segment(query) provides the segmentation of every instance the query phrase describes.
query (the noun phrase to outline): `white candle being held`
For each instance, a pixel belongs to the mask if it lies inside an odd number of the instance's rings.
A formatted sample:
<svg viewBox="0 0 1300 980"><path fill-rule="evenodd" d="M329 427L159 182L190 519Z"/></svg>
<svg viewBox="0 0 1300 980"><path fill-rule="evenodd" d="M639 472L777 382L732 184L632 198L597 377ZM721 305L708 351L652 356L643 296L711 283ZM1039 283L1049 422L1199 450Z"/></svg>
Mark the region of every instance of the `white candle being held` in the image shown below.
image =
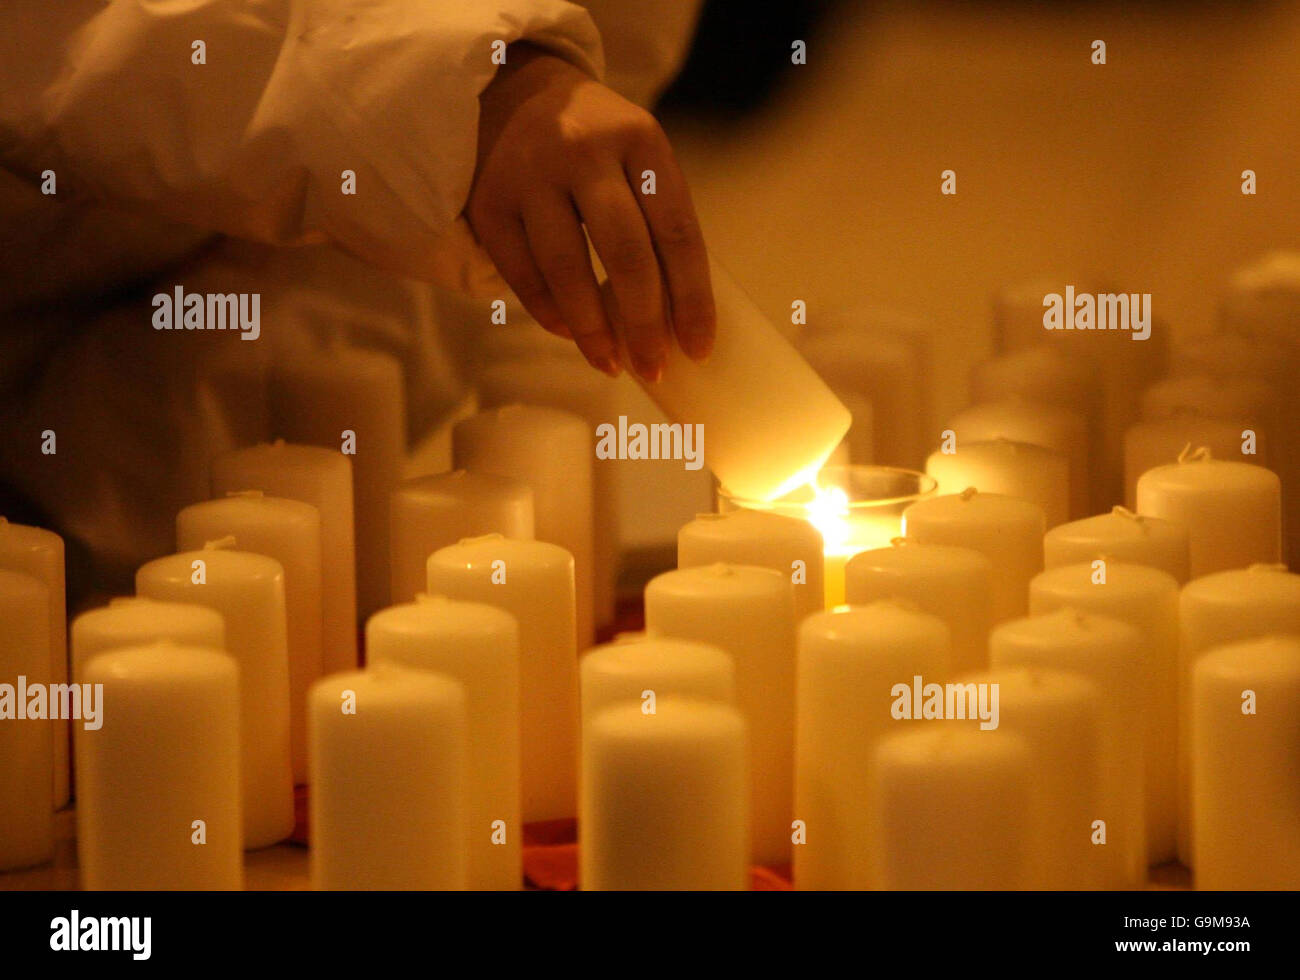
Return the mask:
<svg viewBox="0 0 1300 980"><path fill-rule="evenodd" d="M209 606L224 617L228 653L238 662L240 698L241 796L244 847L254 850L290 837L294 826L292 767L291 762L289 674L283 567L271 557L237 550L233 537L206 543L203 549L167 556L145 564L136 572L136 593L147 598Z"/></svg>
<svg viewBox="0 0 1300 980"><path fill-rule="evenodd" d="M496 474L457 470L406 481L393 495L391 524L392 598L395 603L409 602L425 589L428 557L437 550L465 538L499 533L511 538L529 539L534 537L534 498L532 489L520 480Z"/></svg>
<svg viewBox="0 0 1300 980"><path fill-rule="evenodd" d="M1102 692L1099 810L1093 815L1089 828L1099 875L1107 889L1129 889L1141 886L1146 880L1147 860L1144 790L1144 739L1131 735L1143 708L1146 684L1142 669L1143 635L1137 628L1116 618L1068 609L1016 620L996 627L990 636L990 663L995 672L1017 667L1059 670L1084 675Z"/></svg>
<svg viewBox="0 0 1300 980"><path fill-rule="evenodd" d="M843 606L808 617L799 627L795 770L795 817L801 826L803 840L794 847L794 884L800 890L868 888L874 882L867 861L872 753L883 738L908 726L894 713L895 685L945 681L951 672L949 632L942 620L901 602L879 601L861 606Z"/></svg>
<svg viewBox="0 0 1300 980"><path fill-rule="evenodd" d="M107 715L100 728L76 731L77 839L82 888L93 890L240 890L243 885L240 785L239 672L235 659L216 647L179 645L166 639L149 644L103 650L80 665L85 685L101 685Z"/></svg>
<svg viewBox="0 0 1300 980"><path fill-rule="evenodd" d="M279 441L239 449L214 458L211 467L211 487L214 498L252 487L270 495L302 501L316 507L320 515L322 606L322 671L327 674L357 667L357 601L353 509L352 458L335 450L316 446L292 445Z"/></svg>
<svg viewBox="0 0 1300 980"><path fill-rule="evenodd" d="M306 700L308 689L322 674L322 586L320 513L315 507L302 501L265 495L261 490L232 491L224 498L198 503L182 509L177 516L177 551L199 550L206 542L233 535L241 550L268 556L279 562L284 572L285 617L289 673L291 758L295 783L304 783L307 777L306 724Z"/></svg>
<svg viewBox="0 0 1300 980"><path fill-rule="evenodd" d="M787 577L769 569L721 563L666 572L653 579L645 589L645 620L647 634L711 643L730 654L735 663L736 702L748 726L751 751L752 805L751 831L754 863L778 866L790 862L793 797L795 638L793 594Z"/></svg>
<svg viewBox="0 0 1300 980"><path fill-rule="evenodd" d="M732 657L715 645L684 640L635 634L616 638L614 642L593 648L583 656L580 667L582 728L585 732L596 713L611 705L623 702L634 702L648 713L654 711L659 699L666 696L733 704L735 697L735 665Z"/></svg>
<svg viewBox="0 0 1300 980"><path fill-rule="evenodd" d="M560 546L573 555L576 604L576 634L579 649L585 649L594 643L594 533L592 475L593 460L592 435L584 419L570 412L530 405L513 404L486 411L457 424L452 432L455 466L517 478L531 487L534 497L534 531L537 539Z"/></svg>
<svg viewBox="0 0 1300 980"><path fill-rule="evenodd" d="M379 663L366 670L330 675L315 683L309 695L311 780L312 884L318 890L464 890L468 884L468 849L466 845L467 747L466 695L462 684L444 675Z"/></svg>
<svg viewBox="0 0 1300 980"><path fill-rule="evenodd" d="M141 597L115 597L105 606L81 613L70 624L73 681L79 683L83 666L93 656L103 650L149 645L167 639L179 646L226 649L224 619L216 610L194 603L168 602Z"/></svg>
<svg viewBox="0 0 1300 980"><path fill-rule="evenodd" d="M792 583L797 620L822 609L824 602L824 564L822 535L811 523L784 515L741 508L722 514L701 514L680 529L677 540L677 563L679 568L696 567L721 562L769 568L785 576Z"/></svg>
<svg viewBox="0 0 1300 980"><path fill-rule="evenodd" d="M1042 508L1030 501L1004 495L978 492L969 487L959 493L942 495L912 504L904 512L902 522L903 536L920 543L970 548L984 554L993 565L991 620L993 625L1028 613L1028 582L1043 569L1043 540L1045 520Z"/></svg>
<svg viewBox="0 0 1300 980"><path fill-rule="evenodd" d="M49 606L51 602L48 587L32 576L0 568L0 655L0 683L12 686L12 693L0 698L0 772L4 773L6 792L0 796L0 872L37 865L51 859L54 851L54 810L49 791L54 779L54 725L46 718L30 718L27 689L52 682Z"/></svg>
<svg viewBox="0 0 1300 980"><path fill-rule="evenodd" d="M47 636L50 649L51 680L55 683L67 683L69 677L65 577L65 552L63 539L56 533L42 528L11 523L0 515L0 568L34 577L46 587L48 595L46 606L49 623ZM53 731L54 770L52 776L53 804L56 809L62 808L70 800L70 728L67 720L56 720L51 723Z"/></svg>
<svg viewBox="0 0 1300 980"><path fill-rule="evenodd" d="M1213 459L1204 447L1182 453L1177 462L1145 471L1138 480L1136 492L1137 512L1183 524L1189 532L1190 575L1192 579L1222 570L1281 560L1281 485L1276 474L1258 465Z"/></svg>
<svg viewBox="0 0 1300 980"><path fill-rule="evenodd" d="M1196 888L1204 890L1293 890L1300 879L1300 811L1297 788L1300 784L1300 634L1274 634L1214 648L1198 659L1192 678L1192 770L1193 858Z"/></svg>
<svg viewBox="0 0 1300 980"><path fill-rule="evenodd" d="M521 800L522 819L526 822L572 819L577 813L579 704L572 555L559 546L545 542L508 539L495 533L444 547L428 558L428 594L491 605L515 617L519 638L522 795Z"/></svg>
<svg viewBox="0 0 1300 980"><path fill-rule="evenodd" d="M395 605L372 615L366 626L367 661L371 665L394 664L444 675L458 681L466 691L468 887L475 890L518 890L522 882L522 825L520 813L520 755L519 628L514 616L494 606L419 593L414 602Z"/></svg>
<svg viewBox="0 0 1300 980"><path fill-rule="evenodd" d="M895 538L891 547L861 552L849 560L846 572L846 601L851 605L863 605L882 599L900 599L913 603L922 611L940 617L948 627L951 641L951 669L953 673L962 673L987 667L987 641L991 617L993 565L984 554L973 549L934 544L921 544L907 538Z"/></svg>
<svg viewBox="0 0 1300 980"><path fill-rule="evenodd" d="M748 884L749 828L750 812L746 723L740 712L729 704L670 696L659 701L653 714L644 712L640 704L621 701L600 709L591 718L582 747L582 812L580 820L580 886L585 890L745 890Z"/></svg>
<svg viewBox="0 0 1300 980"><path fill-rule="evenodd" d="M1000 438L984 442L963 442L958 438L953 440L952 452L943 447L930 454L926 464L926 473L938 480L940 493L957 493L967 487L975 487L983 493L995 493L1028 500L1042 508L1047 527L1053 527L1069 520L1070 506L1069 464L1066 455L1044 447Z"/></svg>
<svg viewBox="0 0 1300 980"><path fill-rule="evenodd" d="M1089 562L1104 555L1123 561L1157 568L1169 574L1181 585L1189 579L1189 536L1185 526L1167 520L1138 514L1117 504L1109 513L1095 515L1049 529L1044 538L1045 567L1049 569L1081 562Z"/></svg>
<svg viewBox="0 0 1300 980"><path fill-rule="evenodd" d="M1179 772L1180 797L1179 860L1193 868L1192 770L1193 754L1191 741L1193 722L1192 678L1196 663L1208 650L1273 633L1300 633L1300 574L1291 573L1281 564L1257 564L1244 569L1233 569L1203 576L1183 586L1180 597L1179 701L1180 705Z"/></svg>
<svg viewBox="0 0 1300 980"><path fill-rule="evenodd" d="M1144 797L1148 859L1152 865L1174 860L1177 850L1177 780L1179 585L1173 577L1158 569L1101 557L1092 561L1059 567L1040 573L1030 584L1030 614L1036 616L1062 609L1083 610L1127 622L1139 630L1143 638L1142 653L1132 666L1141 689L1141 713L1130 722L1143 728L1145 768Z"/></svg>

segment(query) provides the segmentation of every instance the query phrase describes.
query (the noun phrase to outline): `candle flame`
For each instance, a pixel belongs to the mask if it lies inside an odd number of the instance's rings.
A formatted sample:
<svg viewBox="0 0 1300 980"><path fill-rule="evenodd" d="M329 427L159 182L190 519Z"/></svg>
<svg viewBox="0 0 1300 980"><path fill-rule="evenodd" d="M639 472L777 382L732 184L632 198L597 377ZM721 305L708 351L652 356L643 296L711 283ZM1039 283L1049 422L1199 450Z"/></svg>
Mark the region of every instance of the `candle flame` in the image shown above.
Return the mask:
<svg viewBox="0 0 1300 980"><path fill-rule="evenodd" d="M826 551L845 546L849 538L850 528L848 519L850 510L848 495L843 488L835 486L821 487L814 480L809 483L813 497L812 501L807 505L809 522L822 534Z"/></svg>

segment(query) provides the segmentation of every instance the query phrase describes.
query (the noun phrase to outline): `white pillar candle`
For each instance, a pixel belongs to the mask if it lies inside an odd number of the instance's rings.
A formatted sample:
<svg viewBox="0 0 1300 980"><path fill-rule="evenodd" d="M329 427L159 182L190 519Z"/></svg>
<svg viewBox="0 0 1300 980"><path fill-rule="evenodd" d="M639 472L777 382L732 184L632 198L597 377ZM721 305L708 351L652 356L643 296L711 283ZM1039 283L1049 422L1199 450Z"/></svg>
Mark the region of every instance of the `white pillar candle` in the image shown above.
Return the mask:
<svg viewBox="0 0 1300 980"><path fill-rule="evenodd" d="M409 602L425 589L428 557L435 551L465 538L498 533L510 538L529 539L534 537L534 498L532 489L523 481L491 473L471 472L464 469L408 480L394 494L392 504L391 551L392 569L392 597L394 602Z"/></svg>
<svg viewBox="0 0 1300 980"><path fill-rule="evenodd" d="M49 591L42 582L29 575L0 568L0 683L13 687L4 717L0 717L0 773L4 774L5 791L0 796L0 872L43 863L53 857L54 843L53 805L49 793L54 771L54 725L49 721L26 717L28 697L22 696L19 688L51 683L50 647Z"/></svg>
<svg viewBox="0 0 1300 980"><path fill-rule="evenodd" d="M294 825L290 730L289 678L283 568L278 561L263 555L229 549L238 544L229 538L207 543L203 549L163 557L143 565L136 574L136 593L148 598L205 605L222 614L226 628L227 649L239 665L242 810L244 847L252 849L269 845L289 837Z"/></svg>
<svg viewBox="0 0 1300 980"><path fill-rule="evenodd" d="M793 583L796 621L822 609L825 601L823 574L823 537L813 525L805 521L779 514L745 509L740 509L722 514L701 514L679 531L677 543L677 562L679 569L722 562L769 568L780 573Z"/></svg>
<svg viewBox="0 0 1300 980"><path fill-rule="evenodd" d="M911 688L914 677L941 683L950 674L949 635L942 620L895 602L876 602L860 607L843 607L811 616L800 627L798 649L795 818L802 823L805 839L794 847L794 883L801 890L867 888L871 879L863 860L867 847L871 755L881 739L907 727L892 715L893 687L900 682Z"/></svg>
<svg viewBox="0 0 1300 980"><path fill-rule="evenodd" d="M85 663L98 652L123 647L148 645L163 639L181 646L194 646L226 649L224 619L215 609L192 603L163 602L141 597L115 597L105 606L79 614L71 623L72 675L75 683L80 683L80 673Z"/></svg>
<svg viewBox="0 0 1300 980"><path fill-rule="evenodd" d="M309 695L311 775L312 884L318 890L461 890L467 888L466 806L467 786L467 731L465 690L459 682L439 674L382 664L364 670L331 675L318 681Z"/></svg>
<svg viewBox="0 0 1300 980"><path fill-rule="evenodd" d="M1117 504L1110 512L1067 523L1048 530L1044 538L1045 567L1049 569L1080 562L1089 562L1104 555L1120 560L1160 569L1175 578L1181 586L1189 578L1189 541L1185 526L1158 518L1141 515Z"/></svg>
<svg viewBox="0 0 1300 980"><path fill-rule="evenodd" d="M638 703L614 703L594 714L582 747L582 812L580 822L580 886L585 890L745 890L748 885L748 822L750 818L746 724L738 709L723 703L668 697L658 703L655 713L645 714Z"/></svg>
<svg viewBox="0 0 1300 980"><path fill-rule="evenodd" d="M1101 841L1096 820L1104 821L1104 843L1097 842L1095 861L1104 866L1101 876L1108 888L1139 888L1146 879L1147 853L1145 836L1143 739L1133 737L1135 720L1141 717L1145 687L1142 665L1143 638L1140 630L1126 622L1090 613L1064 609L1048 614L1021 619L997 627L990 636L990 661L994 672L1024 666L1067 671L1087 676L1101 691L1103 704L1100 766L1102 785L1098 812L1092 815L1091 840Z"/></svg>
<svg viewBox="0 0 1300 980"><path fill-rule="evenodd" d="M89 890L240 890L243 885L240 798L239 678L235 659L216 648L161 642L102 651L81 665L83 684L102 685L103 726L95 730L76 730L78 856L82 887Z"/></svg>
<svg viewBox="0 0 1300 980"><path fill-rule="evenodd" d="M573 344L562 345L562 353L508 360L504 359L486 366L476 380L483 409L519 403L562 409L582 417L587 423L592 462L594 551L593 598L596 627L605 627L614 623L619 555L620 496L618 482L619 460L594 458L595 433L601 424L616 424L629 389L637 391L628 378L612 379L589 366ZM496 529L511 537L530 537L504 528L489 528L460 535L481 534ZM554 336L534 326L537 333ZM648 423L655 420L646 418L635 420Z"/></svg>
<svg viewBox="0 0 1300 980"><path fill-rule="evenodd" d="M302 501L316 507L320 515L322 603L322 671L327 674L357 667L357 622L351 457L316 446L290 445L281 441L244 448L216 457L211 464L213 497L253 487L275 496Z"/></svg>
<svg viewBox="0 0 1300 980"><path fill-rule="evenodd" d="M1137 481L1146 471L1176 461L1187 446L1205 447L1215 459L1235 460L1267 467L1270 459L1262 430L1247 430L1242 425L1220 420L1189 415L1133 423L1124 432L1124 502L1130 508L1136 507ZM1245 453L1243 449L1253 449L1254 453Z"/></svg>
<svg viewBox="0 0 1300 980"><path fill-rule="evenodd" d="M1193 855L1192 836L1192 676L1197 660L1209 649L1273 633L1300 633L1300 575L1288 572L1284 566L1260 564L1243 569L1233 569L1200 577L1183 586L1180 598L1179 702L1180 706L1179 774L1180 798L1179 856L1184 865L1192 866Z"/></svg>
<svg viewBox="0 0 1300 980"><path fill-rule="evenodd" d="M1082 675L1034 666L962 676L958 683L998 686L999 730L1022 736L1031 750L1033 778L1039 790L1039 806L1031 829L1032 888L1047 890L1088 890L1106 888L1106 862L1098 859L1100 846L1094 843L1092 822L1102 810L1101 742L1102 696L1097 684Z"/></svg>
<svg viewBox="0 0 1300 980"><path fill-rule="evenodd" d="M1212 459L1203 449L1182 454L1177 463L1157 467L1142 474L1137 483L1137 512L1183 524L1189 531L1190 578L1196 578L1218 571L1259 563L1279 562L1281 550L1281 521L1280 482L1276 474L1258 465Z"/></svg>
<svg viewBox="0 0 1300 980"><path fill-rule="evenodd" d="M1196 662L1191 693L1195 886L1203 890L1293 890L1300 879L1300 810L1297 806L1297 787L1300 783L1300 634L1275 634L1212 649Z"/></svg>
<svg viewBox="0 0 1300 980"><path fill-rule="evenodd" d="M462 601L419 593L414 602L394 606L373 615L366 626L367 663L372 666L389 663L442 674L465 686L468 740L467 779L468 883L473 890L518 890L521 884L520 750L519 629L513 615L483 603Z"/></svg>
<svg viewBox="0 0 1300 980"><path fill-rule="evenodd" d="M1026 500L992 493L980 493L968 488L960 493L940 496L912 504L903 513L903 536L920 543L965 547L981 552L993 565L992 588L992 624L1025 615L1028 609L1028 583L1043 567L1044 516L1041 507Z"/></svg>
<svg viewBox="0 0 1300 980"><path fill-rule="evenodd" d="M546 542L508 539L497 533L463 541L435 552L428 560L428 593L495 606L516 618L519 632L522 818L526 822L568 819L576 816L579 710L574 610L573 557L561 547Z"/></svg>
<svg viewBox="0 0 1300 980"><path fill-rule="evenodd" d="M731 656L712 644L638 634L618 638L612 643L594 648L584 655L580 664L581 710L584 734L595 714L608 706L625 701L635 703L648 713L656 709L658 701L665 696L731 703L735 697L735 666Z"/></svg>
<svg viewBox="0 0 1300 980"><path fill-rule="evenodd" d="M1033 839L1037 796L1030 748L1021 737L1006 733L945 726L895 735L881 742L874 752L866 817L868 878L873 888L884 890L998 890L1031 888L1034 884Z"/></svg>
<svg viewBox="0 0 1300 980"><path fill-rule="evenodd" d="M723 486L738 496L768 501L810 481L851 426L851 416L825 383L716 262L710 261L717 325L713 348L705 363L694 362L675 344L670 344L660 380L650 384L633 375L649 396L674 423L703 426L705 451L704 460Z"/></svg>
<svg viewBox="0 0 1300 980"><path fill-rule="evenodd" d="M307 777L306 726L306 697L311 685L322 675L322 594L320 514L314 506L297 500L264 495L260 490L235 491L225 498L198 503L182 509L177 515L177 550L181 552L201 549L205 542L233 535L241 550L267 556L279 562L284 572L285 615L289 674L291 756L295 783L304 783Z"/></svg>
<svg viewBox="0 0 1300 980"><path fill-rule="evenodd" d="M736 700L748 726L751 750L752 847L755 864L780 865L790 862L793 780L795 629L792 592L787 577L771 570L750 566L717 564L666 572L653 579L645 589L645 618L647 634L712 643L731 655L736 665Z"/></svg>
<svg viewBox="0 0 1300 980"><path fill-rule="evenodd" d="M573 557L577 610L576 631L578 648L585 649L594 642L594 537L592 483L593 445L586 421L573 413L537 406L514 404L483 412L456 425L453 434L456 467L514 477L530 486L534 496L535 532L537 539L564 547Z"/></svg>
<svg viewBox="0 0 1300 980"><path fill-rule="evenodd" d="M926 472L938 481L940 493L957 493L967 487L974 487L982 492L1002 494L1031 501L1041 507L1048 528L1069 520L1070 496L1068 459L1060 453L1039 446L1002 439L983 442L963 442L959 439L952 454L937 449L927 460Z"/></svg>
<svg viewBox="0 0 1300 980"><path fill-rule="evenodd" d="M953 416L945 428L954 434L958 449L971 443L1002 439L1039 446L1057 452L1067 459L1070 493L1070 517L1083 517L1089 510L1089 468L1087 423L1085 417L1072 411L1053 405L1013 398L1005 398L970 406Z"/></svg>
<svg viewBox="0 0 1300 980"><path fill-rule="evenodd" d="M389 584L389 508L391 495L401 482L406 442L405 386L401 363L386 353L348 346L337 340L323 347L303 347L276 359L272 372L271 417L274 434L291 442L330 448L351 460L355 514L356 603L362 617L387 604ZM278 488L246 483L241 489L252 487L278 493Z"/></svg>
<svg viewBox="0 0 1300 980"><path fill-rule="evenodd" d="M890 547L861 552L849 560L846 572L846 603L861 605L884 599L899 599L915 604L920 611L939 617L949 628L951 646L951 669L953 673L962 673L987 667L987 639L990 626L993 565L985 555L972 549L933 544L921 544L906 538L896 538Z"/></svg>
<svg viewBox="0 0 1300 980"><path fill-rule="evenodd" d="M825 465L869 465L876 461L874 426L875 412L872 403L867 396L856 391L842 387L829 380L828 384L834 394L850 412L852 419L850 428Z"/></svg>
<svg viewBox="0 0 1300 980"><path fill-rule="evenodd" d="M66 603L63 539L56 533L40 528L10 523L0 516L0 568L34 577L44 585L49 593L46 608L49 622L47 635L50 648L50 679L55 683L67 683L69 675L68 662ZM54 808L66 806L70 797L70 731L67 719L51 722L53 730L54 771L52 777Z"/></svg>
<svg viewBox="0 0 1300 980"><path fill-rule="evenodd" d="M1039 615L1065 608L1083 610L1125 621L1139 630L1143 638L1143 651L1134 667L1141 690L1141 713L1129 722L1143 726L1145 773L1144 783L1148 857L1152 865L1174 860L1177 852L1177 780L1179 585L1173 577L1158 569L1105 558L1044 571L1030 583L1030 615Z"/></svg>

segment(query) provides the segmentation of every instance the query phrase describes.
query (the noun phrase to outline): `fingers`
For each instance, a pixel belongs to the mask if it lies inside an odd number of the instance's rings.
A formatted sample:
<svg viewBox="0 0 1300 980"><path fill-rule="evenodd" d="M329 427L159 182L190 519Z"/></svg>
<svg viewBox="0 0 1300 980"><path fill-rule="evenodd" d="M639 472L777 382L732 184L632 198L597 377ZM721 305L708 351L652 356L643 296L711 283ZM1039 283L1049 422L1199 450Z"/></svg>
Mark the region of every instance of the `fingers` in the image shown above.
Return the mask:
<svg viewBox="0 0 1300 980"><path fill-rule="evenodd" d="M566 339L573 338L541 272L533 258L522 221L516 215L485 223L480 219L480 240L502 276L528 312L546 330Z"/></svg>
<svg viewBox="0 0 1300 980"><path fill-rule="evenodd" d="M594 246L607 272L618 310L624 341L634 369L646 380L658 381L662 374L669 340L660 267L644 217L620 170L593 182L584 183L575 191L575 199Z"/></svg>
<svg viewBox="0 0 1300 980"><path fill-rule="evenodd" d="M526 205L523 222L529 249L558 310L583 355L593 366L611 376L617 376L620 370L615 341L604 314L595 277L590 264L585 237L577 214L570 203L556 192L537 196Z"/></svg>
<svg viewBox="0 0 1300 980"><path fill-rule="evenodd" d="M629 154L627 180L636 190L635 199L644 214L669 293L671 325L678 342L687 355L696 360L705 359L712 349L716 326L716 320L707 253L685 179L665 139L660 136ZM655 194L640 193L645 170L655 171Z"/></svg>

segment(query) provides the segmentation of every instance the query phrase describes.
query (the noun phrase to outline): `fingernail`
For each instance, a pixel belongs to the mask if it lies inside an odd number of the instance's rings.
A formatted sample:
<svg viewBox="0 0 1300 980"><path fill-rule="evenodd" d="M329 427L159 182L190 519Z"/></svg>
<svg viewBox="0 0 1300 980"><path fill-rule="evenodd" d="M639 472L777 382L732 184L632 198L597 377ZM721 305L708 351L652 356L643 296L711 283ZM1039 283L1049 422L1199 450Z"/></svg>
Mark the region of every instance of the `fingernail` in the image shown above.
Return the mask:
<svg viewBox="0 0 1300 980"><path fill-rule="evenodd" d="M693 360L700 363L706 362L712 351L714 340L712 336L704 334L689 335L688 341L683 346L685 353Z"/></svg>
<svg viewBox="0 0 1300 980"><path fill-rule="evenodd" d="M597 358L593 361L593 365L598 369L612 378L618 378L622 371L622 366L613 355L605 355Z"/></svg>
<svg viewBox="0 0 1300 980"><path fill-rule="evenodd" d="M653 383L659 381L662 375L663 365L663 360L659 358L638 357L634 355L634 361L637 372L643 379Z"/></svg>

